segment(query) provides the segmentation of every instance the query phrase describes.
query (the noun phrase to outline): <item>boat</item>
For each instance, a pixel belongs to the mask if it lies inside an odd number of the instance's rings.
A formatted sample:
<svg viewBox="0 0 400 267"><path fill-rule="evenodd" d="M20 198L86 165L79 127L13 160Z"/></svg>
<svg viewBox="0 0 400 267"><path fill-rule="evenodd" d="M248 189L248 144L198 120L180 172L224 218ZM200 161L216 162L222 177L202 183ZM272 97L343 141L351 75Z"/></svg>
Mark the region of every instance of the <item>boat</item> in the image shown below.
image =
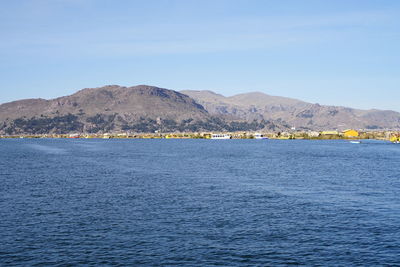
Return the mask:
<svg viewBox="0 0 400 267"><path fill-rule="evenodd" d="M355 144L359 144L362 142L359 140L351 140L350 143Z"/></svg>
<svg viewBox="0 0 400 267"><path fill-rule="evenodd" d="M260 133L255 133L254 135L254 139L269 139L262 134Z"/></svg>
<svg viewBox="0 0 400 267"><path fill-rule="evenodd" d="M212 134L211 137L211 139L221 139L219 140L224 139L231 139L231 135L227 134Z"/></svg>
<svg viewBox="0 0 400 267"><path fill-rule="evenodd" d="M394 135L390 137L390 141L395 144L400 144L400 137L397 133L396 135Z"/></svg>

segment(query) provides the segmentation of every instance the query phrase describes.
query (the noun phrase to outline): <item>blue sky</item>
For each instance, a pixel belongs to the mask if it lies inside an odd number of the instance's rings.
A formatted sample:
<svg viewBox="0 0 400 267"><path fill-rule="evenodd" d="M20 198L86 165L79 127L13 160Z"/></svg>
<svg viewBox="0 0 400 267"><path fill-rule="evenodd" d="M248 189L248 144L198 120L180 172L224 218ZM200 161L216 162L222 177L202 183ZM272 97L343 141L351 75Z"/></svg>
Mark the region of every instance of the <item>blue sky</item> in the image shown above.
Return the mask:
<svg viewBox="0 0 400 267"><path fill-rule="evenodd" d="M0 2L0 72L1 86L0 103L25 98L51 98L70 94L82 88L116 84L127 86L146 84L179 90L189 89L200 90L212 90L225 95L256 91L264 92L268 94L292 97L316 103L348 106L367 109L372 108L400 110L400 0L228 0L149 0L145 1L75 0L20 0Z"/></svg>

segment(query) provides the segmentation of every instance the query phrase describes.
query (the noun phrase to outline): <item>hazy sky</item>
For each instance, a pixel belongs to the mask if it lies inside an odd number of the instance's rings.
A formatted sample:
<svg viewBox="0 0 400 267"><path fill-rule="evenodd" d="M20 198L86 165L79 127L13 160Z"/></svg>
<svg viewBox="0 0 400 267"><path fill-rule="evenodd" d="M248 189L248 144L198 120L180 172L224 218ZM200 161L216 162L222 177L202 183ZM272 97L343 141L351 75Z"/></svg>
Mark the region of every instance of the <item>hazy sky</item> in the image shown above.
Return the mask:
<svg viewBox="0 0 400 267"><path fill-rule="evenodd" d="M396 0L286 0L195 0L168 1L164 0L19 0L15 1L0 1L0 103L18 99L35 97L50 98L70 94L82 88L116 84L127 86L145 84L180 90L187 89L212 90L225 95L254 91L260 91L270 94L297 98L315 103L341 105L363 108L375 108L400 110L400 12L400 1Z"/></svg>

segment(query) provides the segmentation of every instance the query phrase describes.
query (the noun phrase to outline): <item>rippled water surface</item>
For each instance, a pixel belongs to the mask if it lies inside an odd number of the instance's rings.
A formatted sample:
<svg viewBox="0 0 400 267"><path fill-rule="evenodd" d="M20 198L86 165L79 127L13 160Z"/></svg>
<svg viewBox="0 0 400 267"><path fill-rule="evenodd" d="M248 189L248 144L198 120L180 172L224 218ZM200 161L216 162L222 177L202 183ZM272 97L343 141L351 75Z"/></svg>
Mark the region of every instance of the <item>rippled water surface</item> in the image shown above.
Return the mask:
<svg viewBox="0 0 400 267"><path fill-rule="evenodd" d="M351 144L345 141L208 140L70 140L46 139L28 140L24 139L0 140L0 266L59 265L141 265L145 266L186 265L190 266L221 265L230 266L265 265L380 266L400 266L400 146L384 142L366 141L361 144Z"/></svg>

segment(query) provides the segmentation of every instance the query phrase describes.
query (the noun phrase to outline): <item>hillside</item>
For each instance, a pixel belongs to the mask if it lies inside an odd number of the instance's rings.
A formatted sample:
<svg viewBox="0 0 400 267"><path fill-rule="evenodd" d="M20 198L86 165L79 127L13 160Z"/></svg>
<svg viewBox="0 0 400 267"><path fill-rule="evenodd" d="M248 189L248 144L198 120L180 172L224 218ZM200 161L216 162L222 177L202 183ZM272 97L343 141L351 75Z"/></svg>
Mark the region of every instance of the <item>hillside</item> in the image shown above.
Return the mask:
<svg viewBox="0 0 400 267"><path fill-rule="evenodd" d="M221 114L233 116L250 121L257 119L271 120L286 123L290 126L298 129L311 130L336 129L342 130L347 128L368 129L396 129L400 128L400 113L392 111L370 110L361 110L337 106L326 106L309 103L291 98L272 96L258 92L247 93L226 97L210 91L195 91L188 90L180 92L189 96L204 107L211 114L217 115Z"/></svg>
<svg viewBox="0 0 400 267"><path fill-rule="evenodd" d="M131 87L113 85L96 88L86 88L72 95L49 100L41 99L29 99L12 102L0 105L0 133L5 134L34 133L54 133L87 132L92 133L114 131L150 132L159 131L190 131L213 130L236 130L259 129L265 127L277 127L271 122L245 122L230 120L220 116L216 117L209 114L202 106L186 95L172 90L152 86L142 85Z"/></svg>
<svg viewBox="0 0 400 267"><path fill-rule="evenodd" d="M0 105L0 134L33 134L81 132L92 133L116 132L120 131L141 132L234 131L246 131L267 130L280 131L295 127L301 130L318 130L355 128L360 129L400 129L400 113L392 111L368 110L361 110L343 107L314 104L294 99L269 95L257 92L236 95L228 97L209 91L177 91L145 85L126 87L115 85L104 86L104 87L83 89L71 95L48 100L42 99L28 99L7 103Z"/></svg>

